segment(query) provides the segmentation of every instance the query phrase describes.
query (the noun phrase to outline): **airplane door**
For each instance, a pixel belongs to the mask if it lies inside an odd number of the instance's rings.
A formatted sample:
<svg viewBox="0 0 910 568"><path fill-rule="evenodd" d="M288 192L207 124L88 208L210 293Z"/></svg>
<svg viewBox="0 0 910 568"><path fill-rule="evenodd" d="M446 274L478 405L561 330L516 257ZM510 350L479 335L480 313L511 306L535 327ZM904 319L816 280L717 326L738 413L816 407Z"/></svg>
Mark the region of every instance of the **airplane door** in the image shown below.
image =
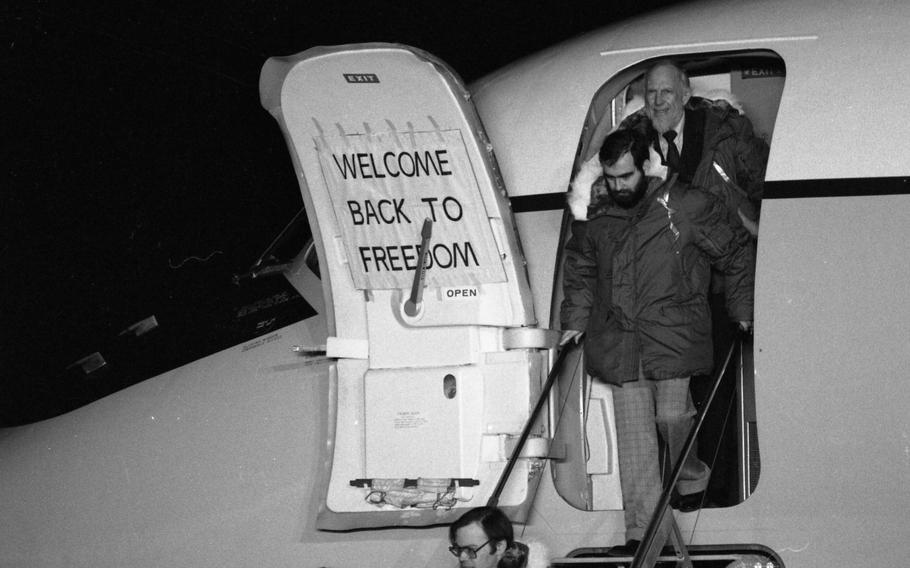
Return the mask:
<svg viewBox="0 0 910 568"><path fill-rule="evenodd" d="M334 420L329 429L325 500L316 525L327 530L452 522L465 508L486 504L534 403L558 333L537 328L524 260L507 196L490 147L466 88L446 65L423 51L393 44L362 44L309 50L290 57L268 59L259 83L263 105L277 119L285 134L318 250L328 317L327 355L337 361L331 368ZM545 435L532 440L498 502L520 521L527 512L546 452Z"/></svg>

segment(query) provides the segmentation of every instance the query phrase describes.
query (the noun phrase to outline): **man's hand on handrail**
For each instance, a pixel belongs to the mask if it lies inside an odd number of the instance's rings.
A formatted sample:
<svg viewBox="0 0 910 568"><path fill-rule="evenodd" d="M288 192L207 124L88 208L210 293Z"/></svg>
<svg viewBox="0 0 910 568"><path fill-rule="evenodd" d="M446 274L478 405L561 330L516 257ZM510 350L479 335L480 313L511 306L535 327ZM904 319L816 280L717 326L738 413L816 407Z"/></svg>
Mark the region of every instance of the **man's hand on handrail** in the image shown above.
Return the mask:
<svg viewBox="0 0 910 568"><path fill-rule="evenodd" d="M564 330L558 346L563 346L573 340L576 344L580 341L581 336L583 335L583 331L573 330Z"/></svg>

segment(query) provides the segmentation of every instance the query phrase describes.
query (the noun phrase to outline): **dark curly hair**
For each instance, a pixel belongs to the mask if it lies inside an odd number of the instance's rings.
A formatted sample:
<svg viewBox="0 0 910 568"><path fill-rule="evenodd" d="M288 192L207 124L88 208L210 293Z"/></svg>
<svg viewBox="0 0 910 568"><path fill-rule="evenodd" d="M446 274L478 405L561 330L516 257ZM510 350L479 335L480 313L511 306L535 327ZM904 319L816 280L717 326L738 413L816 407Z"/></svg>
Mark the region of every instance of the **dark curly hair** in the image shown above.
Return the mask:
<svg viewBox="0 0 910 568"><path fill-rule="evenodd" d="M449 526L449 538L451 545L456 543L456 530L476 522L483 528L485 534L491 541L491 553L495 548L495 543L504 540L508 548L514 544L514 535L512 523L502 510L496 507L484 507L472 508Z"/></svg>
<svg viewBox="0 0 910 568"><path fill-rule="evenodd" d="M496 507L484 507L472 508L449 526L449 542L454 545L456 541L456 532L461 528L476 522L481 526L485 534L490 541L490 552L494 553L497 542L506 541L506 550L504 556L499 562L499 568L523 568L527 565L528 547L514 540L514 530L511 522L502 510Z"/></svg>
<svg viewBox="0 0 910 568"><path fill-rule="evenodd" d="M598 154L600 162L608 166L612 166L627 152L631 154L636 169L643 170L644 161L649 160L650 154L647 136L635 129L621 128L611 133L605 138Z"/></svg>

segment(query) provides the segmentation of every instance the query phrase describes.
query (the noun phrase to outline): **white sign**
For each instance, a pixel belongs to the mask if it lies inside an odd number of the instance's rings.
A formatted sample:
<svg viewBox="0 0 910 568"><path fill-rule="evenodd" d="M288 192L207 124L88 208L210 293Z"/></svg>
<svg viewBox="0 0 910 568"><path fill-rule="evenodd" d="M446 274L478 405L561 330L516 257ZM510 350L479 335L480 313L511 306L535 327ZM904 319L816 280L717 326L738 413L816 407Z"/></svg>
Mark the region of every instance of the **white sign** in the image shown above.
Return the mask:
<svg viewBox="0 0 910 568"><path fill-rule="evenodd" d="M432 234L425 263L427 287L462 286L505 281L505 275L474 172L460 130L445 131L365 134L316 138L315 142L328 191L340 226L355 287L359 289L410 289L419 261L422 226L426 218L432 220Z"/></svg>
<svg viewBox="0 0 910 568"><path fill-rule="evenodd" d="M442 288L441 291L442 298L446 300L470 300L477 299L479 296L479 286L463 286L459 287L450 287Z"/></svg>

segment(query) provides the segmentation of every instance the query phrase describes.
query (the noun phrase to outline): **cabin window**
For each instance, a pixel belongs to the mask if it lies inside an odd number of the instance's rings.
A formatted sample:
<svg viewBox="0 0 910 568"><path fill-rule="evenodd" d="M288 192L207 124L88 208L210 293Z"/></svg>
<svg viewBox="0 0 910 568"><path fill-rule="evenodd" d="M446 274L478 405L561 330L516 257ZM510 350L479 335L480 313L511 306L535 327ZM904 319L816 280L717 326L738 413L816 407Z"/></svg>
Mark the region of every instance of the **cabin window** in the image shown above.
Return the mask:
<svg viewBox="0 0 910 568"><path fill-rule="evenodd" d="M584 374L583 366L579 365L576 374L564 373L558 385L560 405L554 443L566 456L554 464L554 482L562 497L575 507L586 510L622 509L622 503L610 387ZM704 507L729 507L745 501L757 486L761 466L759 428L760 416L756 416L753 384L754 370L751 339L747 339L727 368L713 403L706 413L698 441L698 456L713 468ZM713 99L723 96L748 118L755 134L770 145L785 78L784 61L771 51L676 55L670 58L688 72L694 96ZM629 114L644 104L644 71L656 62L656 58L627 69L609 80L594 94L580 137L573 173L577 173L585 162L595 158L603 140ZM736 335L733 327L725 323L722 297L714 294L712 303L715 351L715 372L721 367L728 348ZM713 383L713 376L692 378L690 389L699 413ZM562 291L560 261L553 312L558 314ZM571 223L567 213L561 243L570 237ZM760 226L760 200L754 200L755 213Z"/></svg>

